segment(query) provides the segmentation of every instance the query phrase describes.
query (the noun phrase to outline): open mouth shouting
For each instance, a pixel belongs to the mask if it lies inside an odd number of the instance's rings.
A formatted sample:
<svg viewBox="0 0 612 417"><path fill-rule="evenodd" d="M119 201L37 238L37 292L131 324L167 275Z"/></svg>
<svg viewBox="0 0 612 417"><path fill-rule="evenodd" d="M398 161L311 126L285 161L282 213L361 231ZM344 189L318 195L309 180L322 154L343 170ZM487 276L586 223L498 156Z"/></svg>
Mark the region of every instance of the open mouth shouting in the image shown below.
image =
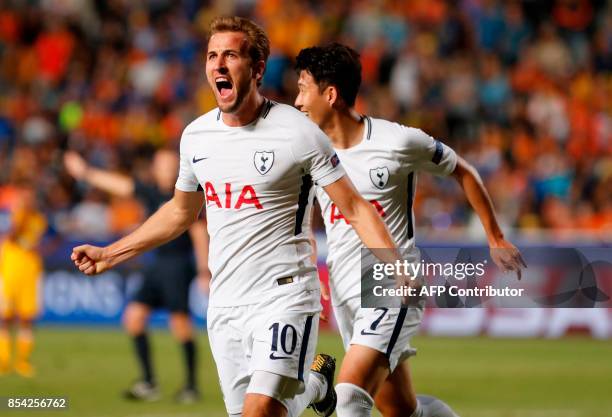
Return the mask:
<svg viewBox="0 0 612 417"><path fill-rule="evenodd" d="M215 78L215 85L217 89L220 98L225 101L230 99L233 94L233 84L227 76L219 76Z"/></svg>

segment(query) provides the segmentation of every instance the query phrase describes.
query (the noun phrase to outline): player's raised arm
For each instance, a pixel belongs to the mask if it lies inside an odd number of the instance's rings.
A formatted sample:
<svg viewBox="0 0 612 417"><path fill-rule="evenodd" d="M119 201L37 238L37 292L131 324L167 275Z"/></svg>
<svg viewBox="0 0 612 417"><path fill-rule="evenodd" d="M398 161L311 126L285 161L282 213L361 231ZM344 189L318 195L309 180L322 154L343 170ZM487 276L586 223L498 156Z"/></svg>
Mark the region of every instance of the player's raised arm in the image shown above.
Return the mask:
<svg viewBox="0 0 612 417"><path fill-rule="evenodd" d="M457 156L457 163L455 168L451 175L455 178L463 190L469 203L477 214L485 230L493 261L504 271L516 271L519 281L521 278L521 269L526 266L517 248L510 242L506 240L500 227L497 220L492 202L488 193L476 169L461 157Z"/></svg>
<svg viewBox="0 0 612 417"><path fill-rule="evenodd" d="M74 151L67 151L64 155L64 165L68 173L77 180L84 181L93 186L113 195L124 197L128 197L133 195L135 188L135 183L133 179L122 174L96 168L90 166L84 158Z"/></svg>
<svg viewBox="0 0 612 417"><path fill-rule="evenodd" d="M398 129L403 132L403 144L398 153L401 161L414 169L440 176L452 175L463 189L469 203L475 211L484 227L491 252L492 259L502 271L515 271L519 279L521 278L521 269L526 266L518 250L513 244L506 240L497 221L493 205L486 189L476 169L458 155L449 147L418 129L398 125Z"/></svg>
<svg viewBox="0 0 612 417"><path fill-rule="evenodd" d="M133 232L121 239L103 248L87 245L82 245L74 248L71 257L77 267L83 272L88 275L98 274L124 261L171 240L187 230L197 218L203 204L203 194L199 192L186 192L176 189L173 198L162 206L138 228Z"/></svg>

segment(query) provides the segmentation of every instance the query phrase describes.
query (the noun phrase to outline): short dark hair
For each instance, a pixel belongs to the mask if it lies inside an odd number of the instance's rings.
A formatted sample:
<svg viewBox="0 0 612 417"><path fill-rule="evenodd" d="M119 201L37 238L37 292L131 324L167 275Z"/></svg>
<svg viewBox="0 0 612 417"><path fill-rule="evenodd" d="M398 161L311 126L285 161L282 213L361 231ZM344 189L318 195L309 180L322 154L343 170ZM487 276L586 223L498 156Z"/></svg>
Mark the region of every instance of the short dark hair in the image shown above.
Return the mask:
<svg viewBox="0 0 612 417"><path fill-rule="evenodd" d="M326 87L332 85L337 88L340 96L350 108L354 105L361 82L361 65L358 52L349 47L336 42L325 46L318 46L302 49L296 58L296 72L304 70L310 73L321 90Z"/></svg>

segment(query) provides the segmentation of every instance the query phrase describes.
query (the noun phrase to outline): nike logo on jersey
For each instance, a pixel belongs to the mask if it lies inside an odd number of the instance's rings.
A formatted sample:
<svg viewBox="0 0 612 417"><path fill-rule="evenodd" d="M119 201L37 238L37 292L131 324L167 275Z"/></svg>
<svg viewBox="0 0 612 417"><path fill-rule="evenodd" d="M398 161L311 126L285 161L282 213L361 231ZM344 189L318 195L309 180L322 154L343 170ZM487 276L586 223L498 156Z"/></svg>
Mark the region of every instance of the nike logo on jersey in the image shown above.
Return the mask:
<svg viewBox="0 0 612 417"><path fill-rule="evenodd" d="M193 162L194 164L203 160L208 159L208 157L205 157L196 159L195 155L192 160L192 164Z"/></svg>
<svg viewBox="0 0 612 417"><path fill-rule="evenodd" d="M364 329L362 330L361 331L361 335L380 335L379 333L371 332L369 332Z"/></svg>
<svg viewBox="0 0 612 417"><path fill-rule="evenodd" d="M292 357L282 356L276 356L274 352L271 352L269 356L269 358L273 360L278 360L289 359Z"/></svg>

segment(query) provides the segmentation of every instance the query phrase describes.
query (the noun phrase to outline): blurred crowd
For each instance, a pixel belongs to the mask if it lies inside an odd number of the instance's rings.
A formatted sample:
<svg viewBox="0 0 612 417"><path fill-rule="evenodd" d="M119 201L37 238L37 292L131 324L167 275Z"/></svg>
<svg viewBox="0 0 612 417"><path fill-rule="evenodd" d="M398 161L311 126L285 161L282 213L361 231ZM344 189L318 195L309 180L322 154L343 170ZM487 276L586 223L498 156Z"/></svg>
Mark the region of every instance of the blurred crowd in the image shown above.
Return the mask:
<svg viewBox="0 0 612 417"><path fill-rule="evenodd" d="M177 147L183 127L197 116L215 107L214 98L205 81L204 62L207 24L218 14L238 14L256 19L269 33L272 49L263 86L266 96L291 104L296 94L296 78L291 62L301 48L337 40L360 50L363 67L363 83L357 106L360 112L418 127L449 144L476 166L485 181L504 226L524 236L544 234L612 241L612 7L604 0L509 1L481 0L357 0L349 1L245 0L200 2L195 0L0 0L0 207L9 205L20 183L34 184L53 231L69 239L106 239L128 231L142 219L143 211L132 199L110 197L71 179L63 166L62 153L68 149L80 152L92 165L124 173L150 182L149 164L155 148ZM456 184L424 175L419 178L416 212L418 234L434 239L479 238L484 234Z"/></svg>

